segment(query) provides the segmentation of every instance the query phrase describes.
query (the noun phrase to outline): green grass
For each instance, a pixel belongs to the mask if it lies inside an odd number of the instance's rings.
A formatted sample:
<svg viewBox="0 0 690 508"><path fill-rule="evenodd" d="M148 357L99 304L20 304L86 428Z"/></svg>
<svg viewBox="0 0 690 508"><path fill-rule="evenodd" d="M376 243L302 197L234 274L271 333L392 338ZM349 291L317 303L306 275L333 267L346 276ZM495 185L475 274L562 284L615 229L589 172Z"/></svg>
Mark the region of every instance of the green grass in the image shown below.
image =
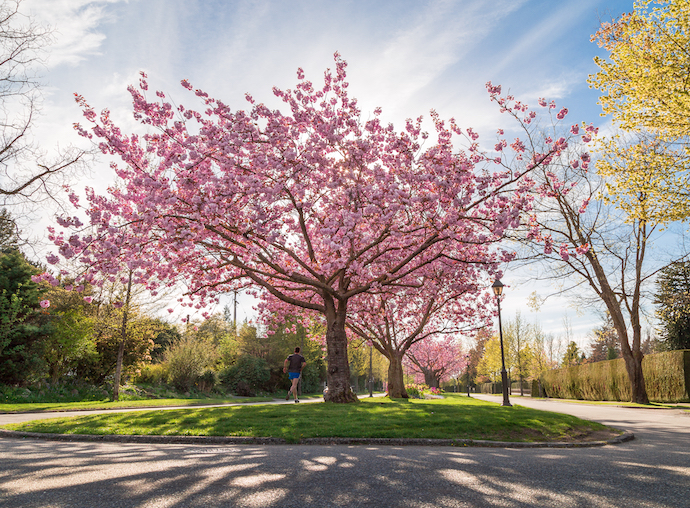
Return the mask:
<svg viewBox="0 0 690 508"><path fill-rule="evenodd" d="M519 406L505 407L456 394L447 394L445 399L423 400L393 400L386 398L363 398L360 404L334 404L326 403L238 406L105 414L34 421L1 426L6 429L36 432L70 434L94 434L272 437L282 438L291 443L299 442L301 438L322 437L476 439L504 441L557 441L577 439L596 431L611 430L600 424L583 420L567 415L535 410Z"/></svg>
<svg viewBox="0 0 690 508"><path fill-rule="evenodd" d="M61 411L109 409L173 406L191 406L255 402L264 402L274 400L270 397L253 397L249 398L227 397L225 398L179 398L128 400L115 402L105 401L66 402L48 403L0 403L0 413L14 413L48 411Z"/></svg>

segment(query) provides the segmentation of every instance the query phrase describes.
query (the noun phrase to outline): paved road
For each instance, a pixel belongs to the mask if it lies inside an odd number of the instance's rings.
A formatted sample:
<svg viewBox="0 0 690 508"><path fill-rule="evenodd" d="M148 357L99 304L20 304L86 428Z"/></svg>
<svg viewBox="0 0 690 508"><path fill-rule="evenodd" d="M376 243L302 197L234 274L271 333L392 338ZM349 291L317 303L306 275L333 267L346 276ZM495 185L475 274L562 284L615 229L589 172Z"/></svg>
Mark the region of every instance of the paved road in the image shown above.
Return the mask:
<svg viewBox="0 0 690 508"><path fill-rule="evenodd" d="M635 432L638 439L624 444L594 448L570 449L509 449L371 446L250 446L150 445L106 443L56 442L38 440L0 439L0 507L52 508L57 507L276 507L401 507L420 508L443 507L690 507L690 418L675 410L628 409L544 402L552 410L575 413ZM513 401L529 406L539 401Z"/></svg>

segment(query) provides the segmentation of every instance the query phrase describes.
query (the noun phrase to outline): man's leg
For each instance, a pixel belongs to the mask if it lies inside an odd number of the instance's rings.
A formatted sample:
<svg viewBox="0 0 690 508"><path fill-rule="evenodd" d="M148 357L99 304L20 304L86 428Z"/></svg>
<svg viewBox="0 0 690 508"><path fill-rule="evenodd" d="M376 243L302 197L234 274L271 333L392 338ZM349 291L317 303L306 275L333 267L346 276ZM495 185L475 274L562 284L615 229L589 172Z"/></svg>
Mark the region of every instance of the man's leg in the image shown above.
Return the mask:
<svg viewBox="0 0 690 508"><path fill-rule="evenodd" d="M297 391L297 386L299 379L300 378L296 378L292 379L292 385L290 391L294 394L294 398L296 401L298 396Z"/></svg>

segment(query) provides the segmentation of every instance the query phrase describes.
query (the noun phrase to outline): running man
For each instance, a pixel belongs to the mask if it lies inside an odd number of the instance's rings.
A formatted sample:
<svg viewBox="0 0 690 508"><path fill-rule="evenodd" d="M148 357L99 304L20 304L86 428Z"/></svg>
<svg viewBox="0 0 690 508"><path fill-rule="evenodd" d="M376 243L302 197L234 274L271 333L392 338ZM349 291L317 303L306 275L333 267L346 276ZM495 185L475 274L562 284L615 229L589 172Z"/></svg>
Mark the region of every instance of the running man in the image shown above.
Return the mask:
<svg viewBox="0 0 690 508"><path fill-rule="evenodd" d="M283 373L287 372L292 384L288 392L285 400L289 400L291 391L294 395L295 403L299 403L297 388L297 386L302 370L306 364L306 360L300 353L300 347L296 347L293 354L289 355L285 360L284 363Z"/></svg>

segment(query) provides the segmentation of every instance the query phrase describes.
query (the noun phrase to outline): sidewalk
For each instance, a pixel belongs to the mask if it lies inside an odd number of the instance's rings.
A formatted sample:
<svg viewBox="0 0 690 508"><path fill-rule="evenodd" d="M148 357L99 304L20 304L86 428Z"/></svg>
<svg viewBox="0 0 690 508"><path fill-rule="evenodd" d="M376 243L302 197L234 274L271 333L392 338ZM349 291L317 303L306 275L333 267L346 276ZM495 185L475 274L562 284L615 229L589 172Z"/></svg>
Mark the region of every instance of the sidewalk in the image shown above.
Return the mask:
<svg viewBox="0 0 690 508"><path fill-rule="evenodd" d="M517 394L513 394L509 396L512 404L515 400L517 404L524 400L541 401L550 402L548 401L576 404L604 406L630 408L637 409L658 409L662 410L671 409L677 409L690 410L690 403L684 402L673 403L653 402L653 404L659 404L647 406L636 405L623 401L595 401L576 399L562 399L546 397L544 398L532 397L529 395L521 396ZM502 394L471 393L471 396L475 396L483 400L491 401L502 402Z"/></svg>

